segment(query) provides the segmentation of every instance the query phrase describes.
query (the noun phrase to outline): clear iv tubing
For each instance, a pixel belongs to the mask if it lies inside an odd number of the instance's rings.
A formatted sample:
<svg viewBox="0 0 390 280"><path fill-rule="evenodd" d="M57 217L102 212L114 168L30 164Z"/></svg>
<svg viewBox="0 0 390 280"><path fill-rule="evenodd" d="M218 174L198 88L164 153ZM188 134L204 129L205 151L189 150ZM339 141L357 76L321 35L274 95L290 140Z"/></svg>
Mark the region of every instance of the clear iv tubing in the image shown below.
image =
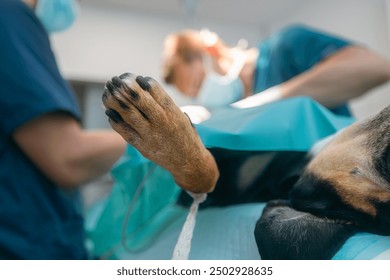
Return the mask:
<svg viewBox="0 0 390 280"><path fill-rule="evenodd" d="M193 204L191 205L189 213L185 222L182 230L180 234L173 253L172 259L179 260L183 260L188 259L191 247L191 243L193 232L195 226L197 213L199 204L205 201L207 194L195 194L188 192L189 194L194 200ZM122 229L122 234L121 243L116 245L112 247L103 254L99 259L107 259L114 255L115 251L122 245L126 252L132 253L133 251L128 248L126 243L127 237L127 229L129 220L136 201L140 195L144 187L147 180L154 171L157 165L153 164L148 171L144 176L139 184L129 205L124 218Z"/></svg>
<svg viewBox="0 0 390 280"><path fill-rule="evenodd" d="M149 169L138 186L133 198L130 203L125 216L124 221L122 228L122 237L121 241L122 245L127 252L131 252L131 250L127 248L126 242L127 236L127 229L130 216L135 204L144 187L146 182L149 177L154 171L157 165L153 164Z"/></svg>
<svg viewBox="0 0 390 280"><path fill-rule="evenodd" d="M122 227L122 234L121 243L116 245L112 247L99 257L99 259L107 259L114 255L115 251L122 245L126 252L132 253L132 251L128 248L126 243L127 237L127 229L129 220L136 201L141 193L144 187L147 180L154 171L157 166L157 165L153 164L149 169L142 179L138 186L130 203L127 209L124 219Z"/></svg>

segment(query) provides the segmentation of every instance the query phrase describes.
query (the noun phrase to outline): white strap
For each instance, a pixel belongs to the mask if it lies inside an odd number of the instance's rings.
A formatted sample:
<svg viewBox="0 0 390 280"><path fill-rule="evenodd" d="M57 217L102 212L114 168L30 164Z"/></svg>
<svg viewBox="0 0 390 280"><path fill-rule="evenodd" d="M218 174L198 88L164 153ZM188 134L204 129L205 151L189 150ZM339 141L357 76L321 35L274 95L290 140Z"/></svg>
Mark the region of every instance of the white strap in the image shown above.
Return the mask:
<svg viewBox="0 0 390 280"><path fill-rule="evenodd" d="M194 199L189 212L180 234L173 253L172 260L187 260L189 256L191 248L191 242L196 221L196 217L198 210L199 204L205 201L208 195L204 193L202 194L195 194L188 192Z"/></svg>

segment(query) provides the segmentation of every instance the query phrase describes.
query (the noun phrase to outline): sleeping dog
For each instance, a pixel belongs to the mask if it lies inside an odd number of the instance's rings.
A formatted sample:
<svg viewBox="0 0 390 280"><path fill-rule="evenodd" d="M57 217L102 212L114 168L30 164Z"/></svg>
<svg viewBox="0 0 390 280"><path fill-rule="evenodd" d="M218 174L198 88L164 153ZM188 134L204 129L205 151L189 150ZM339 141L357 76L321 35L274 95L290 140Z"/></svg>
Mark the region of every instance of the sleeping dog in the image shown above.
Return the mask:
<svg viewBox="0 0 390 280"><path fill-rule="evenodd" d="M347 238L357 231L365 231L385 235L390 235L390 105L373 118L352 125L340 133L317 154L308 163L299 179L292 187L289 193L288 200L280 201L273 201L267 204L259 221L256 226L255 235L259 250L264 258L277 259L314 259L331 258L337 251Z"/></svg>
<svg viewBox="0 0 390 280"><path fill-rule="evenodd" d="M268 201L255 227L255 236L260 255L264 259L328 259L332 257L349 236L358 231L367 231L386 235L390 233L390 106L370 120L352 125L340 133L316 155L298 152L242 152L217 149L205 149L189 119L174 103L159 84L153 79L126 73L107 82L102 98L110 124L129 143L137 149L146 157L170 171L178 185L184 189L196 193L209 192L210 199L204 204L208 206L261 201ZM186 197L182 195L179 202L185 204Z"/></svg>

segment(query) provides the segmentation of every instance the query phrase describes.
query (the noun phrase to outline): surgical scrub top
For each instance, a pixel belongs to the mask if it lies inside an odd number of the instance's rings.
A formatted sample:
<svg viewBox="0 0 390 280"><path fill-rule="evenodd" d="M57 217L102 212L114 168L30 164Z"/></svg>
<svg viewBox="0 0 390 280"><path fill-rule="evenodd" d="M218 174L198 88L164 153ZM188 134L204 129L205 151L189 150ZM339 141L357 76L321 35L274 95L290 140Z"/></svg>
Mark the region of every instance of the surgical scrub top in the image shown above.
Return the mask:
<svg viewBox="0 0 390 280"><path fill-rule="evenodd" d="M0 7L0 155L0 259L85 259L87 256L84 244L83 220L80 211L77 211L74 202L37 168L21 150L13 139L13 133L20 127L31 120L48 113L55 112L64 112L79 120L79 111L71 91L59 72L54 56L51 50L49 39L42 25L31 9L19 0L0 0Z"/></svg>
<svg viewBox="0 0 390 280"><path fill-rule="evenodd" d="M285 82L309 69L327 57L339 50L351 44L351 43L343 39L332 36L301 25L293 25L271 35L259 44L259 56L255 70L253 91L258 93L278 84ZM350 112L347 106L345 105L339 107L330 109L336 114L350 116Z"/></svg>

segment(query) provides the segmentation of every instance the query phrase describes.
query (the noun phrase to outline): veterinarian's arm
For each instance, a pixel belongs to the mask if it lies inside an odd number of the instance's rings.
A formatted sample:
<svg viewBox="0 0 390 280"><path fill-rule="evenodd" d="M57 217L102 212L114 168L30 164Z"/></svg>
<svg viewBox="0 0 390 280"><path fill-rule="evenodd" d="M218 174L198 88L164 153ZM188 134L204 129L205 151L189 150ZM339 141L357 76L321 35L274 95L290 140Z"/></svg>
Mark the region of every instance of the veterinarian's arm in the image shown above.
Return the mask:
<svg viewBox="0 0 390 280"><path fill-rule="evenodd" d="M115 132L107 131L102 131L88 132L82 129L77 121L69 115L62 113L50 113L29 122L17 129L13 135L14 140L21 149L44 174L58 185L65 188L71 188L76 187L107 172L123 153L125 148L125 142L121 136Z"/></svg>
<svg viewBox="0 0 390 280"><path fill-rule="evenodd" d="M279 88L282 98L303 95L311 96L311 97L327 107L335 107L345 103L350 99L358 97L362 95L371 89L384 83L390 79L390 64L388 60L364 48L355 46L351 46L343 49L337 52L304 73L280 85Z"/></svg>

